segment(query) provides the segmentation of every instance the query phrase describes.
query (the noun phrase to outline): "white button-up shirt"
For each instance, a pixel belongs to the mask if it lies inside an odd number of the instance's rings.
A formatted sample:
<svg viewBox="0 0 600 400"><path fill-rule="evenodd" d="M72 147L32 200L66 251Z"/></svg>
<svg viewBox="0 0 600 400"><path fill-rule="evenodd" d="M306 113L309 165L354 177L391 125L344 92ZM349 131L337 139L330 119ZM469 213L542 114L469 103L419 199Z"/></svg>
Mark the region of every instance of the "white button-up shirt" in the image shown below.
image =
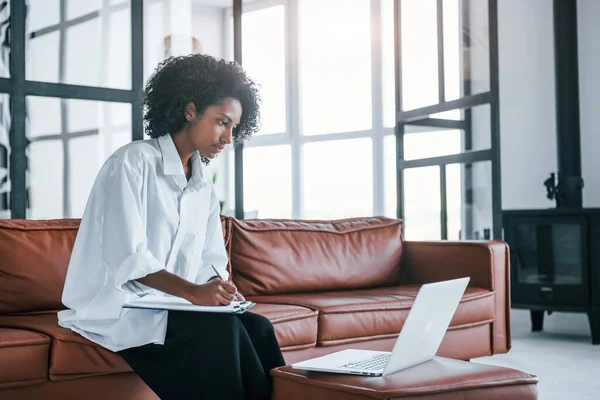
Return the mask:
<svg viewBox="0 0 600 400"><path fill-rule="evenodd" d="M71 256L62 297L66 310L58 312L59 325L72 330L110 350L117 351L150 343L163 344L167 327L168 311L123 308L123 304L148 294L161 295L162 293L135 281L145 276L165 269L189 281L202 284L215 275L210 265L215 266L226 280L229 275L226 269L227 259L219 213L219 204L211 182L206 179L205 169L197 152L191 158L192 174L190 180L186 179L181 161L171 136L167 135L156 139L129 143L112 154L101 169L92 189L81 223Z"/></svg>

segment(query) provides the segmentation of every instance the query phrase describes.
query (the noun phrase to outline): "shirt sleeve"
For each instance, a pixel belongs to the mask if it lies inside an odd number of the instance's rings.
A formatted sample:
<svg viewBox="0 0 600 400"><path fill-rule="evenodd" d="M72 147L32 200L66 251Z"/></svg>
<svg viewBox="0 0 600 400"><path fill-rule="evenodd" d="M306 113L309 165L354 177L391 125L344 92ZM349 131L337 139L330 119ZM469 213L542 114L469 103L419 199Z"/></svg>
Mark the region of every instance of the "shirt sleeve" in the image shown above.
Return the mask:
<svg viewBox="0 0 600 400"><path fill-rule="evenodd" d="M109 176L103 213L102 245L103 261L109 275L113 279L116 289L128 293L143 295L154 289L135 281L165 268L147 248L147 242L145 216L143 201L144 182L142 172L125 164L115 167Z"/></svg>
<svg viewBox="0 0 600 400"><path fill-rule="evenodd" d="M197 277L195 281L196 284L203 284L216 275L211 266L214 265L224 279L228 280L230 277L226 268L228 263L228 258L225 246L220 215L220 206L213 189L211 199L210 214L208 220L205 241L203 245L202 258L202 264L198 271Z"/></svg>

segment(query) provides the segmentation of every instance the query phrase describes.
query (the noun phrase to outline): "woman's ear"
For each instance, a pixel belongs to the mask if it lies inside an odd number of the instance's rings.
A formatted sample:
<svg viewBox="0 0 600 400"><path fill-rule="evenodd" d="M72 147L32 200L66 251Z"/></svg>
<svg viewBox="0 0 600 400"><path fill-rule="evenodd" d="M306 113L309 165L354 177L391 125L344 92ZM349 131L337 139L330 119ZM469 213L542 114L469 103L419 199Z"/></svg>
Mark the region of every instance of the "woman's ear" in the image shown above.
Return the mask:
<svg viewBox="0 0 600 400"><path fill-rule="evenodd" d="M189 122L195 119L197 116L196 108L194 103L192 102L190 102L186 105L185 110L185 116L187 121Z"/></svg>

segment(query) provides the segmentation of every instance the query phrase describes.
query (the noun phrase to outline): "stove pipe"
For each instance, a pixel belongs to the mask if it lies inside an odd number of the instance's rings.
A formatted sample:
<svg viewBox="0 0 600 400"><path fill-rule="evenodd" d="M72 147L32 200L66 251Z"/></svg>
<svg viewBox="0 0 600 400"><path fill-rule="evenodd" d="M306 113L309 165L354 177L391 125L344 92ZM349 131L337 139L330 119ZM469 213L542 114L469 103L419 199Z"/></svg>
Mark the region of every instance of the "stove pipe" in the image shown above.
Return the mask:
<svg viewBox="0 0 600 400"><path fill-rule="evenodd" d="M582 208L582 198L583 180L581 176L580 121L579 106L579 94L577 33L577 0L553 0L555 64L556 98L557 153L558 165L558 177L553 173L544 183L547 189L547 198L556 199L556 207L561 208Z"/></svg>

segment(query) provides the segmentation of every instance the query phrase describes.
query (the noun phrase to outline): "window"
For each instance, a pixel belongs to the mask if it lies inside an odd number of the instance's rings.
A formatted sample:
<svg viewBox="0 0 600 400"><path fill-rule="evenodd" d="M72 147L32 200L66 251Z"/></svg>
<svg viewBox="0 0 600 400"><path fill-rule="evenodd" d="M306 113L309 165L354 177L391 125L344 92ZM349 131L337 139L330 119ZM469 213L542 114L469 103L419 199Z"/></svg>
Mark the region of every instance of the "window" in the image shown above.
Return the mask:
<svg viewBox="0 0 600 400"><path fill-rule="evenodd" d="M384 166L383 164L384 172L384 214L386 217L395 218L397 215L397 177L396 170L397 172L396 155L396 137L393 135L387 135L384 140Z"/></svg>
<svg viewBox="0 0 600 400"><path fill-rule="evenodd" d="M303 202L304 206L302 216L308 219L332 219L373 215L373 173L372 140L367 138L330 141L322 141L305 144L303 150Z"/></svg>
<svg viewBox="0 0 600 400"><path fill-rule="evenodd" d="M244 13L242 21L242 57L244 68L251 77L261 85L260 93L262 98L261 111L261 118L262 126L259 134L283 133L286 129L286 90L285 67L285 37L284 22L285 18L283 5L279 5Z"/></svg>
<svg viewBox="0 0 600 400"><path fill-rule="evenodd" d="M243 3L242 31L243 64L252 77L260 81L265 76L276 82L278 103L286 109L277 111L286 121L275 115L274 101L268 106L267 98L276 98L274 89L267 88L269 80L264 81L265 104L262 110L263 121L268 124L286 125L287 129L269 127L245 144L244 181L245 213L252 213L259 205L249 203L248 185L261 179L254 175L258 167L249 165L250 149L265 148L262 170L280 167L266 150L286 146L290 159L281 164L292 184L282 179L266 188L265 198L277 198L280 185L291 200L291 215L295 218L340 218L370 215L397 216L397 204L395 120L394 21L393 0L307 0L299 1L257 0ZM438 103L437 0L402 0L403 13L404 77L403 108L410 109ZM411 160L460 153L466 151L465 132L458 126L454 128L412 126L404 138L404 159ZM444 0L444 33L445 92L449 99L460 97L461 63L459 17L460 0ZM431 116L459 121L462 116L460 109ZM233 162L229 161L229 203L233 203ZM435 180L428 184L437 195L435 202L440 202L439 168ZM404 185L421 183L419 177L426 170L413 170L415 178L406 180ZM438 215L433 227L440 228L440 209L427 216ZM406 186L406 191L421 192L420 186ZM487 147L473 142L470 149ZM418 209L420 199L413 202Z"/></svg>
<svg viewBox="0 0 600 400"><path fill-rule="evenodd" d="M404 0L400 2L401 7L402 47L402 72L403 76L402 95L403 109L410 110L438 103L438 76L437 25L436 21L437 5L437 0Z"/></svg>
<svg viewBox="0 0 600 400"><path fill-rule="evenodd" d="M300 26L299 39L299 51L301 98L302 133L308 135L367 130L372 128L371 99L371 69L370 0L305 0L300 2L299 19Z"/></svg>
<svg viewBox="0 0 600 400"><path fill-rule="evenodd" d="M52 218L81 217L90 191L100 166L115 149L142 136L141 83L141 62L132 63L133 54L141 56L141 29L136 29L136 16L141 17L143 0L92 0L83 2L64 0L29 0L25 1L3 1L0 7L0 17L3 22L0 31L0 89L0 129L0 217L23 218ZM25 72L9 74L8 59L15 70Z"/></svg>
<svg viewBox="0 0 600 400"><path fill-rule="evenodd" d="M404 196L404 213L405 223L404 232L407 240L437 240L441 239L441 230L440 175L438 166L428 166L426 167L411 168L404 170L404 186L407 188Z"/></svg>
<svg viewBox="0 0 600 400"><path fill-rule="evenodd" d="M244 150L244 201L247 214L246 218L292 218L292 191L291 168L291 146L286 145L248 148Z"/></svg>
<svg viewBox="0 0 600 400"><path fill-rule="evenodd" d="M379 109L374 109L373 96L382 92L381 83L375 89L373 84L382 72L372 70L374 57L381 57L380 51L375 54L371 36L371 0L308 0L297 2L270 0L243 2L242 32L242 64L252 78L261 83L264 102L261 112L263 131L244 145L244 216L284 215L294 218L326 219L383 214L383 199L382 171L385 136L393 135L391 127L384 128ZM228 204L233 204L233 162L230 151L228 165ZM257 191L262 190L260 203L251 191ZM287 209L275 202L275 198L287 202ZM264 150L259 157L252 156L258 148ZM263 186L255 184L262 181L269 182ZM374 195L376 186L382 193ZM344 14L339 13L340 6L345 10ZM275 99L268 105L268 99Z"/></svg>
<svg viewBox="0 0 600 400"><path fill-rule="evenodd" d="M401 9L402 111L399 116L398 130L402 141L402 159L399 166L402 179L400 212L405 220L405 237L412 240L435 239L485 239L501 237L500 182L493 170L499 168L499 154L494 146L498 141L498 128L494 121L498 121L498 88L491 86L490 79L492 72L497 75L497 49L489 39L496 25L488 22L498 11L489 9L496 2L461 0L402 0Z"/></svg>
<svg viewBox="0 0 600 400"><path fill-rule="evenodd" d="M26 57L26 80L127 89L131 89L131 8L128 0L105 8L102 0L87 1L57 1L36 0L29 1L27 22L27 35L28 41ZM65 13L61 14L61 2L65 5Z"/></svg>
<svg viewBox="0 0 600 400"><path fill-rule="evenodd" d="M36 219L81 217L96 176L101 166L113 151L131 141L131 105L95 101L28 96L27 103L30 116L27 122L26 130L29 143L27 154L29 167L29 179L28 218Z"/></svg>

